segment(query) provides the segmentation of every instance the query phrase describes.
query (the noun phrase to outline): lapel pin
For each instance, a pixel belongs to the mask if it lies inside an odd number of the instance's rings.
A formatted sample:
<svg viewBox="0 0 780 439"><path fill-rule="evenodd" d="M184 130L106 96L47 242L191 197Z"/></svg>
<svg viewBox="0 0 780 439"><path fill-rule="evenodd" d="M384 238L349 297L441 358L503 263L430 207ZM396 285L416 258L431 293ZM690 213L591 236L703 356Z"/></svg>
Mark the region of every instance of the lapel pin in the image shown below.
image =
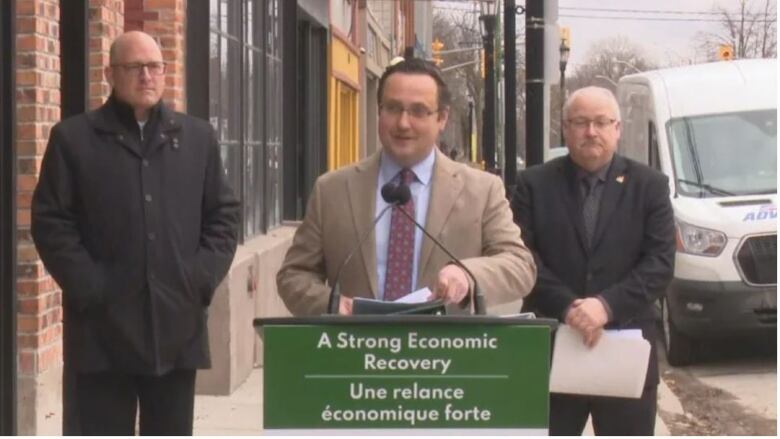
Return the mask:
<svg viewBox="0 0 780 439"><path fill-rule="evenodd" d="M623 184L625 179L625 176L623 175L621 175L617 177L616 180L618 183Z"/></svg>

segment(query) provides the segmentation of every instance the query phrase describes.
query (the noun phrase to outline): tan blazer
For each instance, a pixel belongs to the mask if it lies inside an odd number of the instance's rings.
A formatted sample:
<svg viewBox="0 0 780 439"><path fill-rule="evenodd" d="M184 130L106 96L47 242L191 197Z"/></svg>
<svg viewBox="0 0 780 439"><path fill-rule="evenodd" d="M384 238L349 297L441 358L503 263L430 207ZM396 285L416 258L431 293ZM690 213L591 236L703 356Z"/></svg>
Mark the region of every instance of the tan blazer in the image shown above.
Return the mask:
<svg viewBox="0 0 780 439"><path fill-rule="evenodd" d="M514 222L502 181L498 177L453 161L437 150L425 228L438 239L474 273L488 306L504 303L526 296L535 284L536 268L531 254L522 241L520 229ZM340 266L359 239L371 226L375 213L377 181L380 156L378 152L363 161L323 175L316 181L303 222L296 232L293 242L277 275L278 291L287 306L294 315L318 315L325 312L330 290ZM377 290L375 236L373 232L344 268L340 281L342 295L375 298ZM440 271L451 259L430 240L423 236L416 287L433 286Z"/></svg>

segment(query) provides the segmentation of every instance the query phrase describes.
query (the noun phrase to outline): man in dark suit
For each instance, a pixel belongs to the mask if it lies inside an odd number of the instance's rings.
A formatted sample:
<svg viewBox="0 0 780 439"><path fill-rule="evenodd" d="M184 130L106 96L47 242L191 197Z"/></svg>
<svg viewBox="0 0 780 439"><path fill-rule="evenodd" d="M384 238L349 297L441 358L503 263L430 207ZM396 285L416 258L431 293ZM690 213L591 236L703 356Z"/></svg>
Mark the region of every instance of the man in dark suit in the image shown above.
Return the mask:
<svg viewBox="0 0 780 439"><path fill-rule="evenodd" d="M567 323L582 334L584 343L590 346L597 344L605 328L639 328L652 347L644 391L640 399L552 394L550 404L550 434L555 435L580 435L590 413L596 435L653 435L655 422L657 385L659 381L657 365L654 303L663 293L673 274L675 247L673 214L669 197L668 179L664 175L645 166L615 154L620 134L620 117L618 105L612 93L604 88L588 87L574 92L564 106L564 131L569 154L521 173L513 199L513 209L527 245L533 252L538 269L538 281L522 308Z"/></svg>

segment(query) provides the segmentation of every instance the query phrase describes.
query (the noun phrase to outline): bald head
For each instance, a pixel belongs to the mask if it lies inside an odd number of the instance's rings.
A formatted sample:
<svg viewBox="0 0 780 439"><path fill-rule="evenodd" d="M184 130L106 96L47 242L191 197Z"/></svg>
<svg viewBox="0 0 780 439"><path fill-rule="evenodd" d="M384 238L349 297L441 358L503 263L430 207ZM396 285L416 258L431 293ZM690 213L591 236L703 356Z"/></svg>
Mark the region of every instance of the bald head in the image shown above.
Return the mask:
<svg viewBox="0 0 780 439"><path fill-rule="evenodd" d="M619 105L613 93L608 89L596 86L588 86L576 90L569 96L564 105L563 110L564 119L570 119L570 110L575 101L579 100L590 101L599 100L597 101L602 101L609 106L613 113L613 118L619 121L620 119L620 114Z"/></svg>
<svg viewBox="0 0 780 439"><path fill-rule="evenodd" d="M620 135L620 114L617 101L610 90L599 87L585 87L572 93L564 105L564 131L566 143L569 150L569 156L576 165L588 172L595 172L609 164L616 150Z"/></svg>
<svg viewBox="0 0 780 439"><path fill-rule="evenodd" d="M127 46L143 45L148 46L154 46L158 52L160 51L159 47L155 39L145 32L139 31L130 31L121 35L114 40L110 47L109 58L110 65L121 63L123 52ZM162 59L161 54L159 59Z"/></svg>
<svg viewBox="0 0 780 439"><path fill-rule="evenodd" d="M112 92L115 99L128 105L134 109L137 120L147 120L150 111L160 100L164 91L165 81L164 75L165 67L160 48L155 40L148 34L138 31L131 31L124 34L115 39L110 48L110 65L105 67L105 76L112 88Z"/></svg>

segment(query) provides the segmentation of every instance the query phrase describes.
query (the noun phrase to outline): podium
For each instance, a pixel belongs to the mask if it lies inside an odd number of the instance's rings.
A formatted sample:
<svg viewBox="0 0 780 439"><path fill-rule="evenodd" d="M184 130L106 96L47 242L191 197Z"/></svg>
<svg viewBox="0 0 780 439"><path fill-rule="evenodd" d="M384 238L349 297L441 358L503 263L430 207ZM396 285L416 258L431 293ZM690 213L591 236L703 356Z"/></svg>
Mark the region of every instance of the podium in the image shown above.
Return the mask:
<svg viewBox="0 0 780 439"><path fill-rule="evenodd" d="M551 353L551 334L557 324L556 320L482 316L375 315L343 316L327 315L307 318L257 318L253 324L264 342L264 400L263 426L266 434L300 435L417 434L546 435L548 431L549 407L549 376Z"/></svg>

